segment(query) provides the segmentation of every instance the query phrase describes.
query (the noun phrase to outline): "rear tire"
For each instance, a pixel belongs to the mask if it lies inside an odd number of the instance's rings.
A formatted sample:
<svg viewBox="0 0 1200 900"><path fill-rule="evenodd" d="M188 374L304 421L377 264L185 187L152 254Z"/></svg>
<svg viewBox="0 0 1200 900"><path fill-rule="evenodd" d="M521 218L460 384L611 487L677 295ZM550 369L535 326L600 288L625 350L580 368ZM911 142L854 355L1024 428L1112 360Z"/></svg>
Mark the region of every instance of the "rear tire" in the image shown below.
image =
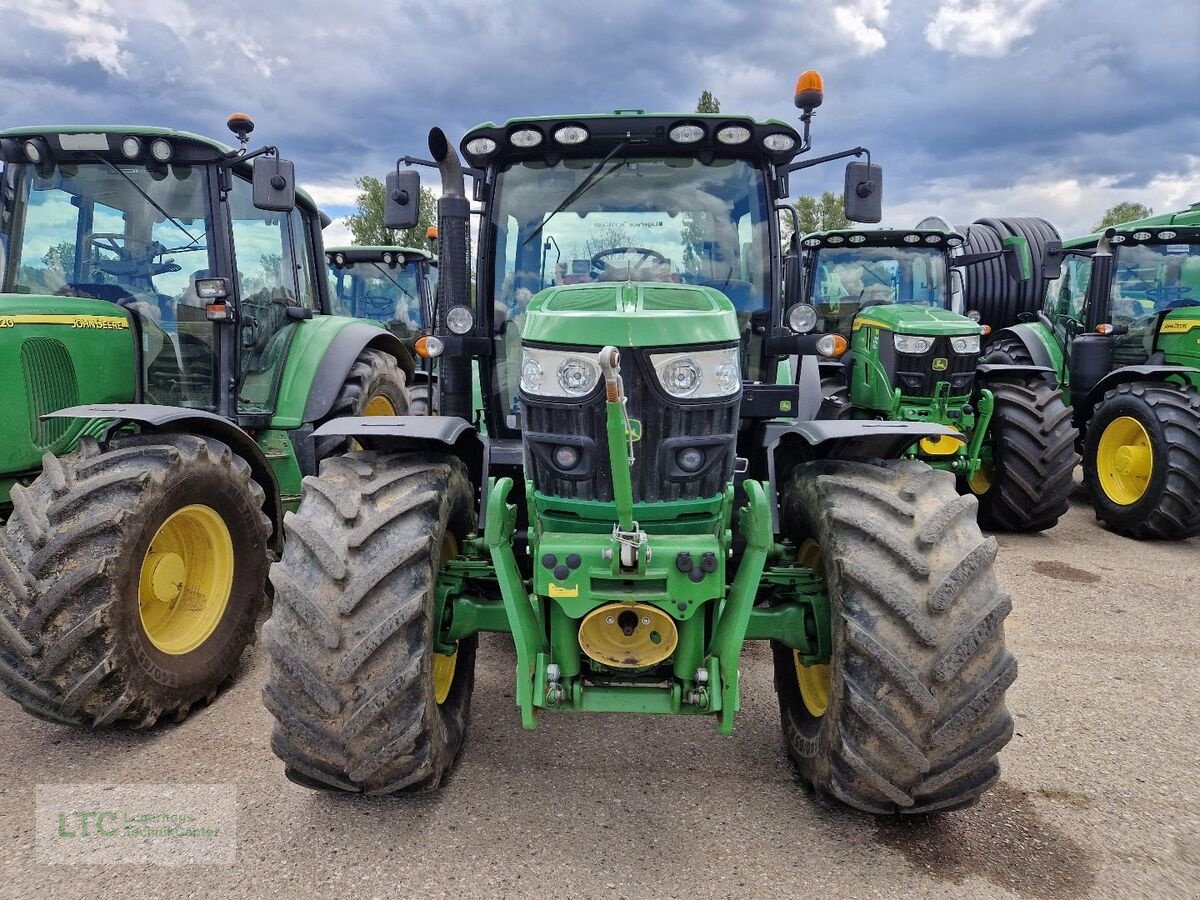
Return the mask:
<svg viewBox="0 0 1200 900"><path fill-rule="evenodd" d="M774 644L775 677L786 749L819 800L832 800L875 814L939 812L972 804L999 776L997 753L1013 735L1013 724L1004 704L1005 691L1016 677L1017 663L1004 645L1003 623L1012 601L998 589L992 569L998 543L982 535L974 520L975 500L955 493L953 476L912 460L878 464L826 461L798 466L783 496L784 533L798 545L813 538L821 550L830 602L832 649L824 714L815 716L803 700L793 650Z"/></svg>
<svg viewBox="0 0 1200 900"><path fill-rule="evenodd" d="M1014 337L1000 337L988 345L983 361L984 364L1016 365L1034 365L1035 361L1023 342L1019 339Z"/></svg>
<svg viewBox="0 0 1200 900"><path fill-rule="evenodd" d="M1045 379L1035 378L1027 382L991 381L986 384L996 400L987 438L992 454L991 469L966 487L979 498L979 524L987 530L1011 532L1036 532L1053 527L1068 510L1070 497L1075 487L1073 473L1080 460L1076 447L1078 433L1072 422L1072 410L1064 402L1062 392Z"/></svg>
<svg viewBox="0 0 1200 900"><path fill-rule="evenodd" d="M365 348L359 354L348 374L330 411L321 423L338 418L380 415L406 415L410 413L411 400L404 373L392 355L372 348ZM350 450L349 439L334 436L316 439L316 462Z"/></svg>
<svg viewBox="0 0 1200 900"><path fill-rule="evenodd" d="M1098 518L1116 533L1139 539L1180 540L1200 534L1200 393L1194 388L1184 388L1163 383L1137 382L1116 385L1096 408L1087 426L1084 456L1084 477ZM1144 492L1134 500L1132 493L1118 497L1124 476L1117 467L1125 468L1112 450L1101 454L1102 445L1108 450L1105 434L1110 431L1109 443L1118 436L1115 422L1128 418L1140 424L1149 447L1150 478L1135 482Z"/></svg>
<svg viewBox="0 0 1200 900"><path fill-rule="evenodd" d="M460 640L446 696L436 702L434 592L443 549L472 528L472 492L463 463L450 456L420 453L392 454L356 453L325 460L319 478L306 478L300 511L285 518L287 541L283 559L271 569L275 598L273 614L264 627L264 643L271 660L263 701L276 720L271 745L292 781L311 788L383 794L405 789L435 789L453 766L463 746L474 680L475 638Z"/></svg>
<svg viewBox="0 0 1200 900"><path fill-rule="evenodd" d="M114 440L104 452L91 438L66 457L45 456L43 472L30 486L13 488L14 511L0 539L0 687L30 713L59 723L103 727L120 722L148 728L165 714L182 720L196 702L212 699L237 666L243 651L252 638L265 590L270 523L263 512L264 490L252 480L249 464L217 440L190 435L147 434ZM222 523L230 545L219 561L203 541L188 545L186 536L204 528L186 514L200 506ZM220 565L217 582L228 578L229 592L223 605L202 590ZM171 546L162 526L182 513L182 545ZM188 615L174 620L185 628L173 631L169 619L179 613L204 617L207 602L217 616L188 629ZM180 593L172 602L152 595L160 577L164 584L175 584Z"/></svg>

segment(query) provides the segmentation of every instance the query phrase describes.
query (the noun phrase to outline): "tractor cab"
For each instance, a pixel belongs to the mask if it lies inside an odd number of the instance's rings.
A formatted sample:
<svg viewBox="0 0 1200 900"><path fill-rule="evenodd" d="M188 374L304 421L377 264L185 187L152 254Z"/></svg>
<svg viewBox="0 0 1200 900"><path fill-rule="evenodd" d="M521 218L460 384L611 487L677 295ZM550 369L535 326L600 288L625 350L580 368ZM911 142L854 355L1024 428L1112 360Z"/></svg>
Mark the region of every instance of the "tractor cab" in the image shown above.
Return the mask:
<svg viewBox="0 0 1200 900"><path fill-rule="evenodd" d="M0 223L0 292L7 321L55 342L64 334L62 327L106 331L111 349L77 362L82 378L69 388L70 399L81 401L143 401L253 418L271 414L295 323L327 310L328 302L320 266L319 214L309 197L296 192L290 163L277 157L273 147L249 155L201 136L159 128L129 127L102 129L71 127L9 130L1 134L3 219Z"/></svg>
<svg viewBox="0 0 1200 900"><path fill-rule="evenodd" d="M336 314L377 321L401 339L412 342L431 327L433 298L436 287L437 260L429 251L397 246L347 246L326 248L331 301Z"/></svg>

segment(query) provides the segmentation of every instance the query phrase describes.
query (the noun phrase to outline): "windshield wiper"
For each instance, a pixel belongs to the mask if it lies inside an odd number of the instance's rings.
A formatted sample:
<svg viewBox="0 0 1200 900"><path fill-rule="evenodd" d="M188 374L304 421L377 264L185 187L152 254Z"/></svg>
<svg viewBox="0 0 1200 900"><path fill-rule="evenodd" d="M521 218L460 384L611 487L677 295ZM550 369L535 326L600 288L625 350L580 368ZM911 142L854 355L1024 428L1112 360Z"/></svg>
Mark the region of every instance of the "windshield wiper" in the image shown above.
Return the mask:
<svg viewBox="0 0 1200 900"><path fill-rule="evenodd" d="M377 263L372 262L372 265L376 267L380 272L386 278L410 299L419 304L416 297L409 292L385 270Z"/></svg>
<svg viewBox="0 0 1200 900"><path fill-rule="evenodd" d="M97 156L96 159L103 163L119 175L162 215L191 240L190 246L198 243L199 239L191 234L175 217L171 215L151 197L148 193L123 171L107 159Z"/></svg>
<svg viewBox="0 0 1200 900"><path fill-rule="evenodd" d="M580 183L571 191L545 219L538 228L523 241L522 246L527 245L539 236L542 231L556 215L571 205L596 183L602 179L597 177L605 165L618 153L629 146L630 142L628 138L617 143L608 154L595 164ZM627 161L623 160L603 175L606 177L625 165Z"/></svg>

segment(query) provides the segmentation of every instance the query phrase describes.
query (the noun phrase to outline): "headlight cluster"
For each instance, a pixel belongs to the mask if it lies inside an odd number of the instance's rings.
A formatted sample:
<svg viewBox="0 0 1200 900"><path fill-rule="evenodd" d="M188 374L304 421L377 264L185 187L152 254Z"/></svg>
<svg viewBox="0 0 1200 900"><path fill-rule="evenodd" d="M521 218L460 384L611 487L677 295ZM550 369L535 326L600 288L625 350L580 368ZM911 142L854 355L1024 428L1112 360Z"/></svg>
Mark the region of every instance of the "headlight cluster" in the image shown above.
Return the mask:
<svg viewBox="0 0 1200 900"><path fill-rule="evenodd" d="M651 363L664 390L673 397L695 399L725 397L737 393L741 384L741 374L739 356L737 348L651 355Z"/></svg>
<svg viewBox="0 0 1200 900"><path fill-rule="evenodd" d="M600 380L600 370L597 361L584 353L525 347L522 352L522 362L520 384L525 393L544 397L577 398L590 394Z"/></svg>
<svg viewBox="0 0 1200 900"><path fill-rule="evenodd" d="M897 334L894 335L895 348L898 352L905 353L919 354L927 352L932 346L932 339L927 337Z"/></svg>
<svg viewBox="0 0 1200 900"><path fill-rule="evenodd" d="M969 354L978 354L981 349L981 339L979 335L961 336L951 338L951 344L954 351L958 353Z"/></svg>

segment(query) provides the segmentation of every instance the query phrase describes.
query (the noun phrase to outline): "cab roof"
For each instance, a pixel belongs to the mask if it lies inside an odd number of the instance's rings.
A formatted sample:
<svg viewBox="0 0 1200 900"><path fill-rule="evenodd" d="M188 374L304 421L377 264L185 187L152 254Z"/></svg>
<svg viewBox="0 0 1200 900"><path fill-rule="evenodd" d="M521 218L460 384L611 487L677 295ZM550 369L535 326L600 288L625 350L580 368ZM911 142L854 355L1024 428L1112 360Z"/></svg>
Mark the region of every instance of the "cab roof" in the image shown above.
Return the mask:
<svg viewBox="0 0 1200 900"><path fill-rule="evenodd" d="M195 133L158 126L93 124L89 125L63 125L19 126L0 131L0 142L17 141L40 136L47 141L53 154L68 154L80 152L111 154L125 162L120 152L120 142L128 136L150 139L165 138L175 144L176 154L171 160L182 163L203 163L237 152L230 145ZM99 150L99 144L69 138L95 135L103 138L108 148ZM311 196L297 185L297 196L315 211L317 207ZM255 163L251 161L237 164L238 169L249 172ZM9 153L3 153L4 158L9 158Z"/></svg>
<svg viewBox="0 0 1200 900"><path fill-rule="evenodd" d="M891 246L960 247L965 241L964 236L955 229L927 228L833 229L804 234L800 244L805 248L871 246Z"/></svg>
<svg viewBox="0 0 1200 900"><path fill-rule="evenodd" d="M1155 215L1119 224L1112 228L1120 235L1129 235L1136 232L1149 230L1153 238L1158 236L1154 233L1157 229L1185 228L1200 228L1200 203L1194 203L1186 209L1170 213ZM1064 247L1070 248L1087 247L1097 244L1100 238L1105 232L1095 232L1088 235L1071 239L1063 242Z"/></svg>
<svg viewBox="0 0 1200 900"><path fill-rule="evenodd" d="M424 249L400 246L378 245L344 245L342 246L326 246L325 251L327 258L340 253L350 262L363 261L373 261L381 258L386 253L390 253L403 256L406 261L414 261L420 259L431 261L435 259L432 253Z"/></svg>

